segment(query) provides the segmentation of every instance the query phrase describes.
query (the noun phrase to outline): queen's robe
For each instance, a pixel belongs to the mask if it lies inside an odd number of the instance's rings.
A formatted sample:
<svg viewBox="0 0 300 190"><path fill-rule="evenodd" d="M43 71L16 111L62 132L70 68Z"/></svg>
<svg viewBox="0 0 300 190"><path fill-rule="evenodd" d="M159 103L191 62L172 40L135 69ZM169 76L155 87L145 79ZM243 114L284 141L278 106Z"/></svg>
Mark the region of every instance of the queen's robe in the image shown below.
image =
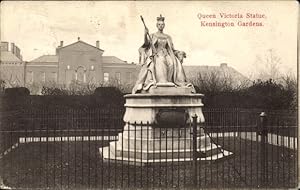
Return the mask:
<svg viewBox="0 0 300 190"><path fill-rule="evenodd" d="M132 91L133 94L143 91L148 91L151 86L156 86L157 84L172 83L176 86L183 87L183 86L190 87L194 90L193 85L186 81L186 76L182 64L178 58L178 54L180 51L174 49L171 37L168 35L164 34L163 38L154 33L149 36L145 38L145 42L139 49L139 64L141 68L135 85Z"/></svg>

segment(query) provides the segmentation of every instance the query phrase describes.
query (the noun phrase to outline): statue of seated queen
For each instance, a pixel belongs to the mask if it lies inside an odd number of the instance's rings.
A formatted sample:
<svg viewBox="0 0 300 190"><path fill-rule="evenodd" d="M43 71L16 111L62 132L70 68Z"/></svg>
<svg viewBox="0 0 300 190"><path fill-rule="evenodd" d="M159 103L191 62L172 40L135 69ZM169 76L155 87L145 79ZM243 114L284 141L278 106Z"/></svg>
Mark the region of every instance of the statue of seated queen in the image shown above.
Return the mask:
<svg viewBox="0 0 300 190"><path fill-rule="evenodd" d="M138 78L134 87L132 91L133 94L137 93L141 93L148 92L150 88L163 87L184 87L190 89L191 94L195 92L194 88L192 84L186 81L186 76L184 72L182 64L183 60L186 56L186 52L175 50L173 44L171 37L163 32L165 25L165 18L160 15L160 17L157 17L157 22L156 26L158 30L156 33L150 34L147 27L145 25L144 44L139 49L139 64L141 65L141 69ZM142 16L141 18L144 23Z"/></svg>

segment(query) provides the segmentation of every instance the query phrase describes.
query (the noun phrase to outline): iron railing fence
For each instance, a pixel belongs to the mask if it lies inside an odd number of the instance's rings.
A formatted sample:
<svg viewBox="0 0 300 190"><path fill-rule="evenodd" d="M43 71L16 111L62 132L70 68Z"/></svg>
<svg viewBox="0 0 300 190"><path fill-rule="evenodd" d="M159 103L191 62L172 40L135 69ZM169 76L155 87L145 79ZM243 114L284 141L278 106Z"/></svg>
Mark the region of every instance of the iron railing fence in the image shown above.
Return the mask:
<svg viewBox="0 0 300 190"><path fill-rule="evenodd" d="M91 128L109 128L112 122L117 123L119 128L124 128L123 116L125 111L124 108L117 107L103 108L99 107L95 108L87 108L79 109L79 108L63 107L59 106L57 107L33 108L21 110L5 111L0 111L0 128L10 130L35 129L42 127L46 128L46 125L51 128L62 129L67 127L65 126L70 126L75 129L87 129L88 125L92 125ZM256 126L259 121L258 115L264 111L268 113L268 123L271 126L297 126L298 122L297 117L298 110L269 110L255 109L233 108L203 108L203 112L205 119L205 124L208 126L242 126L240 127L249 126Z"/></svg>
<svg viewBox="0 0 300 190"><path fill-rule="evenodd" d="M227 114L228 110L221 111L215 110L206 113L206 123L198 124L196 119L179 128L163 128L147 123L124 123L120 118L114 117L109 113L118 113L105 110L106 116L100 112L88 110L56 110L57 112L42 110L23 112L18 122L9 122L10 126L2 127L0 132L1 138L1 177L5 185L14 188L80 188L200 188L250 188L263 187L292 188L297 186L298 144L298 126L285 121L285 117L278 113L274 114L266 112L266 115L249 111L253 123L247 125L246 120L241 119L239 113ZM218 123L210 124L215 119ZM276 125L272 125L276 119ZM292 117L291 121L297 120ZM213 115L213 111L218 113Z"/></svg>

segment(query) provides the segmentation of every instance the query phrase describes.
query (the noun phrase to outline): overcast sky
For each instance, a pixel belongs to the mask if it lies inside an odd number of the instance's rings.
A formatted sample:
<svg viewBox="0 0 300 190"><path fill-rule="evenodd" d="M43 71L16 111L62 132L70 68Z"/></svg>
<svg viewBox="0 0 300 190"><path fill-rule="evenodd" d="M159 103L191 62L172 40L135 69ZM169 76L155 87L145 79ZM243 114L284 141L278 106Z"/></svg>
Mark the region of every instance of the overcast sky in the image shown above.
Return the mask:
<svg viewBox="0 0 300 190"><path fill-rule="evenodd" d="M15 43L20 47L24 60L29 61L45 54L55 54L55 48L59 45L60 41L64 41L64 45L70 44L77 41L77 37L86 42L95 45L96 40L100 41L100 48L105 50L104 55L113 55L129 62L138 62L138 48L142 45L144 29L139 15L143 15L150 32L156 32L156 17L162 14L165 18L166 25L165 32L171 36L176 49L185 51L187 54L186 65L218 65L225 62L247 76L254 74L256 70L265 66L258 61L258 57L264 57L271 48L275 55L281 59L280 70L285 73L290 71L296 74L297 64L297 24L298 6L296 2L196 2L156 2L132 2L128 1L122 2L59 2L55 1L45 2L1 2L1 40ZM265 19L261 19L264 25L263 27L202 27L197 14L218 14L223 12L235 14L258 13L267 15ZM210 21L250 21L246 19L223 19L217 18ZM252 19L252 21L260 21L260 19Z"/></svg>

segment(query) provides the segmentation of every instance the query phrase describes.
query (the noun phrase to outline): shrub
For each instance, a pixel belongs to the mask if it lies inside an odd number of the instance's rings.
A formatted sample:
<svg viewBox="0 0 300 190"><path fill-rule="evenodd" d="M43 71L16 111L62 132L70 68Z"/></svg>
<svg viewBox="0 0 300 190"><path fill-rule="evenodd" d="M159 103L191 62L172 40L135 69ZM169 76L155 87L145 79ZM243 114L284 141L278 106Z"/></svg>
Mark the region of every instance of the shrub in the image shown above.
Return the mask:
<svg viewBox="0 0 300 190"><path fill-rule="evenodd" d="M96 84L91 84L81 83L76 81L72 81L68 86L64 85L60 85L55 83L47 83L43 85L41 92L42 95L89 95L93 94L97 86Z"/></svg>
<svg viewBox="0 0 300 190"><path fill-rule="evenodd" d="M95 89L94 95L95 95L98 102L113 102L117 104L124 104L124 101L123 94L120 89L119 89L115 87L99 87Z"/></svg>
<svg viewBox="0 0 300 190"><path fill-rule="evenodd" d="M204 105L207 107L235 107L252 108L275 109L297 109L297 83L295 78L288 76L284 77L279 80L275 81L271 79L263 81L259 80L253 81L252 85L232 86L230 80L223 78L224 82L219 76L213 74L208 77L199 76L196 80L195 87L197 93L202 93L205 95L203 99Z"/></svg>
<svg viewBox="0 0 300 190"><path fill-rule="evenodd" d="M19 87L15 88L6 88L4 91L5 96L14 97L22 96L26 96L30 95L30 93L29 89L28 89L24 87Z"/></svg>
<svg viewBox="0 0 300 190"><path fill-rule="evenodd" d="M55 87L54 88L48 87L43 86L42 89L41 94L44 95L68 95L68 94L67 90L62 89Z"/></svg>
<svg viewBox="0 0 300 190"><path fill-rule="evenodd" d="M0 78L0 95L4 94L6 82L4 80Z"/></svg>

